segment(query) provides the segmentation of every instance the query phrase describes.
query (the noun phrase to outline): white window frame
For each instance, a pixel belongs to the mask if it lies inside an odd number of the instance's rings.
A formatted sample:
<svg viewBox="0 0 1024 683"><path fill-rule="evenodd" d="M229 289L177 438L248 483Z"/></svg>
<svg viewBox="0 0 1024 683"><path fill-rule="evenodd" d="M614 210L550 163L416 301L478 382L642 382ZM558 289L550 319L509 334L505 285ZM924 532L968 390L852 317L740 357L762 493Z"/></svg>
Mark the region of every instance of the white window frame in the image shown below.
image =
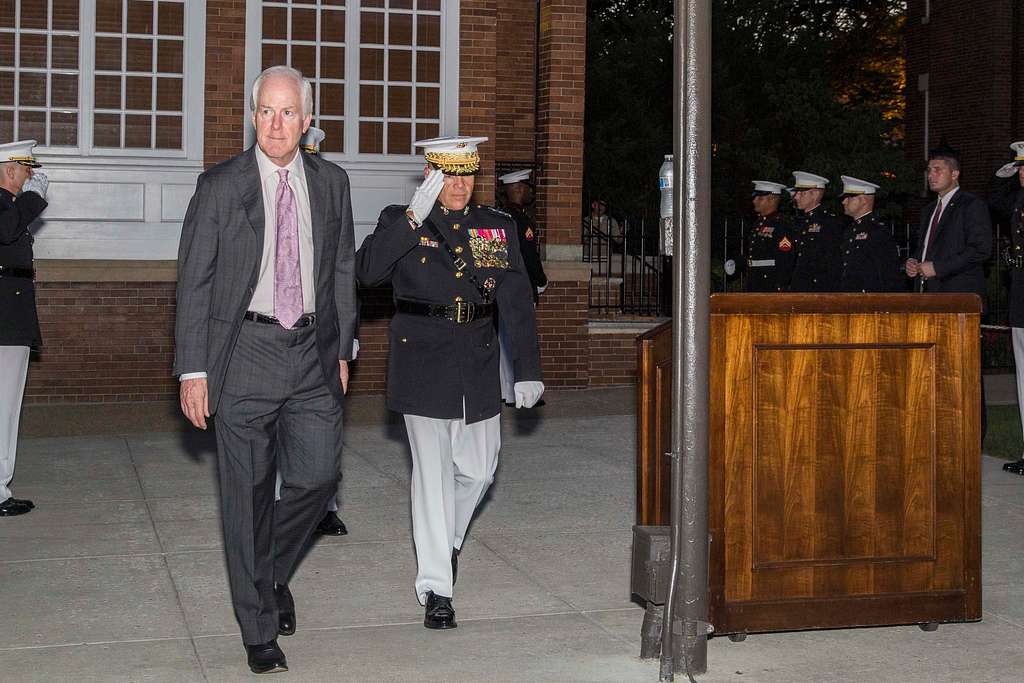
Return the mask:
<svg viewBox="0 0 1024 683"><path fill-rule="evenodd" d="M98 165L108 162L122 163L129 160L137 165L182 166L202 165L204 140L203 131L206 37L206 0L184 0L183 99L183 111L182 150L123 148L93 148L93 137L95 82L95 45L96 21L95 0L79 0L79 134L77 147L57 146L37 146L37 153L45 156L52 163L72 166L85 165Z"/></svg>
<svg viewBox="0 0 1024 683"><path fill-rule="evenodd" d="M405 173L422 167L422 158L416 154L358 153L358 140L360 65L360 20L361 0L348 0L346 7L345 64L345 153L325 152L323 157L344 164L348 170L393 170ZM439 135L455 135L458 131L459 105L458 95L459 69L459 0L441 0L440 53ZM262 0L247 0L245 65L246 97L243 149L250 147L255 141L248 100L252 84L261 71L262 11ZM316 7L315 0L304 3L299 0L299 6ZM415 128L412 132L415 141Z"/></svg>

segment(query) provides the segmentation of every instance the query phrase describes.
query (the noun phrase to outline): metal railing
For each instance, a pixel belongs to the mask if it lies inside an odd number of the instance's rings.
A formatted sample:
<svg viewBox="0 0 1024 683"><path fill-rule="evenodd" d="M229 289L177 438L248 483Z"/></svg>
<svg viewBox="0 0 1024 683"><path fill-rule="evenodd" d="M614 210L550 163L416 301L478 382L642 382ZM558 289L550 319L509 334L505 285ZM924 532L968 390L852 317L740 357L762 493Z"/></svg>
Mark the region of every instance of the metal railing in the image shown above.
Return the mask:
<svg viewBox="0 0 1024 683"><path fill-rule="evenodd" d="M657 227L643 217L638 220L612 218L606 214L584 218L582 228L583 261L591 266L591 278L589 292L589 307L593 315L610 317L619 316L664 316L670 301L667 278L668 274L659 251Z"/></svg>

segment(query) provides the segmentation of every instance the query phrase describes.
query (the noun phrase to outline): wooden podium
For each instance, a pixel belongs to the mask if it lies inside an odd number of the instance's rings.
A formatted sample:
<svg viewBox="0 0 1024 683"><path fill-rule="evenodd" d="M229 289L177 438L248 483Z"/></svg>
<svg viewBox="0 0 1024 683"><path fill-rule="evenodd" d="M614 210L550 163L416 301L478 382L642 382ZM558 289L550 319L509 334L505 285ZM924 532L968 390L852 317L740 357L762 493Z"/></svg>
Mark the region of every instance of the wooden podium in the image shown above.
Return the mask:
<svg viewBox="0 0 1024 683"><path fill-rule="evenodd" d="M742 294L711 297L709 468L709 611L716 634L895 624L971 621L981 619L980 395L979 298L973 295ZM638 418L637 513L641 525L668 525L671 386L671 326L663 326L641 337Z"/></svg>

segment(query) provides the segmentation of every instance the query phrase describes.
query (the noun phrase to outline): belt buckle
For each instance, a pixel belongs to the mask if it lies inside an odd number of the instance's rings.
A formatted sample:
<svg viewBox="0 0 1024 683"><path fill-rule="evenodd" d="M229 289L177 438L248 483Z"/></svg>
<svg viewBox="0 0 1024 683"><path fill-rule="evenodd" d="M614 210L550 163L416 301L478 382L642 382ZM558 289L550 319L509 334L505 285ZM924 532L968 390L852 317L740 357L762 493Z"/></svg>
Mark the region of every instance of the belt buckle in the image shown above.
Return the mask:
<svg viewBox="0 0 1024 683"><path fill-rule="evenodd" d="M455 319L455 323L462 324L467 323L473 320L475 316L475 305L473 302L459 301L455 303L455 310L456 314Z"/></svg>

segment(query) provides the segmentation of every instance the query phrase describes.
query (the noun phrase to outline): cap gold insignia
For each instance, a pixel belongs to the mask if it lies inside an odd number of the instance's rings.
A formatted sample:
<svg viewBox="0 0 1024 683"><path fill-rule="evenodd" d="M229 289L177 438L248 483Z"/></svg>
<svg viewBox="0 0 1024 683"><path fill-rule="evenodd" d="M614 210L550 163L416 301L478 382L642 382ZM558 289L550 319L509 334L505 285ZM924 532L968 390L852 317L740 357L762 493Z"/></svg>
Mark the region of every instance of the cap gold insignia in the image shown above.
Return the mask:
<svg viewBox="0 0 1024 683"><path fill-rule="evenodd" d="M475 173L479 170L480 160L479 154L475 151L470 153L462 152L429 152L424 155L426 160L444 173L453 174L468 174ZM465 143L460 143L458 147L465 147Z"/></svg>

